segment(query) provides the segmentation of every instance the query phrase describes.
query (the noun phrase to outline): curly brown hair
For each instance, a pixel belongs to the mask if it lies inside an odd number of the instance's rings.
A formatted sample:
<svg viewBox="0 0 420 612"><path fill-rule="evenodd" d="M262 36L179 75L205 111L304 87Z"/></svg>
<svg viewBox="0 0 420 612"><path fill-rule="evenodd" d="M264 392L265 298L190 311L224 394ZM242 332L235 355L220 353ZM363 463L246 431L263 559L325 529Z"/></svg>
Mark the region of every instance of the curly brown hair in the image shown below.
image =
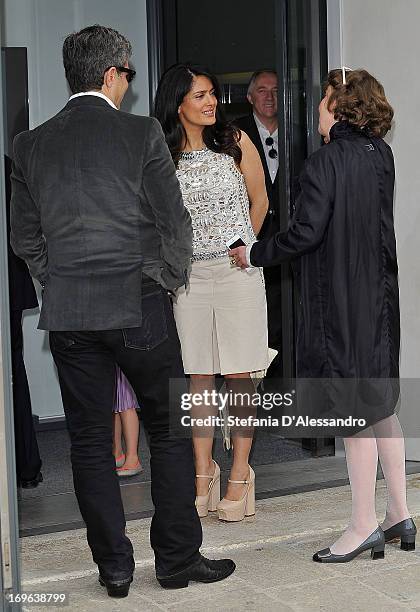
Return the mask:
<svg viewBox="0 0 420 612"><path fill-rule="evenodd" d="M383 86L379 83L377 79L364 69L350 70L345 70L345 84L343 84L343 73L341 69L336 69L329 72L324 87L325 92L330 86L332 90L327 106L328 110L334 113L335 120L345 120L353 125L367 130L376 136L384 137L390 129L394 113L393 109L386 98Z"/></svg>

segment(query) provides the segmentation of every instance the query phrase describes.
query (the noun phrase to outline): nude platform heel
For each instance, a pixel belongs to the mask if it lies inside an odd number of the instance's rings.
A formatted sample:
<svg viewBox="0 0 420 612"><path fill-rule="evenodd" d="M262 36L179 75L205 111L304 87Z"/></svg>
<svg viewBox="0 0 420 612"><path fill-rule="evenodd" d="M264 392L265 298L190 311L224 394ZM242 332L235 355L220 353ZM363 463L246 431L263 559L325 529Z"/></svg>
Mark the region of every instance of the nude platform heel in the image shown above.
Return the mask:
<svg viewBox="0 0 420 612"><path fill-rule="evenodd" d="M247 480L239 481L229 479L229 482L237 484L246 484L247 486L244 495L240 500L234 501L223 498L217 505L218 517L221 520L231 522L237 522L243 520L245 516L250 516L255 514L255 474L251 466L249 469L249 476Z"/></svg>
<svg viewBox="0 0 420 612"><path fill-rule="evenodd" d="M216 511L218 502L220 501L220 466L213 460L215 467L213 476L205 475L196 475L196 478L206 478L210 480L207 494L203 496L196 496L195 504L200 518L207 516L209 511L212 512Z"/></svg>

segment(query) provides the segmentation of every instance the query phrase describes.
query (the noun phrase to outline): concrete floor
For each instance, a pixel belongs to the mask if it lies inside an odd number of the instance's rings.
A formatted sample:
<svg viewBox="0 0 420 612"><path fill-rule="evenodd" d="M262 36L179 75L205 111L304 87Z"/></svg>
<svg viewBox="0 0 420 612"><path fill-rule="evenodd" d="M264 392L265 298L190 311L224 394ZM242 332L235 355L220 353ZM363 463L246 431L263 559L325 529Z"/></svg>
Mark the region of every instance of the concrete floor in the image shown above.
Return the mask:
<svg viewBox="0 0 420 612"><path fill-rule="evenodd" d="M260 612L307 611L319 610L323 612L354 611L420 610L420 549L403 553L396 544L387 545L385 559L372 561L368 552L349 563L340 565L320 565L311 561L313 551L329 545L346 525L350 506L350 492L348 486L334 488L257 501L257 515L237 524L220 523L213 514L203 520L204 538L202 552L210 557L232 557L238 566L236 572L225 581L209 585L191 584L190 588L167 592L160 588L154 577L153 558L149 543L149 519L128 522L128 532L134 544L137 568L129 597L123 600L111 600L97 581L97 572L92 562L82 529L22 539L22 571L24 591L68 593L70 611L163 611L214 612L236 610ZM420 475L408 476L409 507L420 528ZM383 518L386 496L384 482L379 481L377 493L378 519ZM35 608L41 612L56 609L49 606Z"/></svg>

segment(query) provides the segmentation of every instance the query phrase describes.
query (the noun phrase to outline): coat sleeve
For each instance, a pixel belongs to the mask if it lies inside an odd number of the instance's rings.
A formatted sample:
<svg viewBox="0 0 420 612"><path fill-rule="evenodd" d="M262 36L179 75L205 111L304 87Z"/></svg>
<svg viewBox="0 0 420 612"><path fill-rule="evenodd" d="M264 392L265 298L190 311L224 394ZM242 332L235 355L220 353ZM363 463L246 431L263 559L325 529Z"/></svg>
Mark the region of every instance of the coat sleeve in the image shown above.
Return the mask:
<svg viewBox="0 0 420 612"><path fill-rule="evenodd" d="M317 153L307 160L300 176L301 191L296 201L296 211L286 232L279 232L270 238L254 243L250 252L250 260L253 266L266 267L274 266L303 255L317 248L322 241L331 216L334 198L333 191L333 169L327 156Z"/></svg>
<svg viewBox="0 0 420 612"><path fill-rule="evenodd" d="M11 227L10 239L12 248L16 255L24 260L28 266L31 275L43 285L47 282L48 274L48 260L46 240L43 234L41 225L40 212L30 192L21 163L19 152L21 139L19 134L14 141L14 149L11 179L12 186L10 219Z"/></svg>
<svg viewBox="0 0 420 612"><path fill-rule="evenodd" d="M162 276L166 288L173 290L186 283L191 269L192 245L192 227L190 214L184 205L173 161L167 146L161 127L157 120L153 118L150 125L145 152L145 160L143 176L143 191L155 216L156 227L161 239L161 255L164 265Z"/></svg>

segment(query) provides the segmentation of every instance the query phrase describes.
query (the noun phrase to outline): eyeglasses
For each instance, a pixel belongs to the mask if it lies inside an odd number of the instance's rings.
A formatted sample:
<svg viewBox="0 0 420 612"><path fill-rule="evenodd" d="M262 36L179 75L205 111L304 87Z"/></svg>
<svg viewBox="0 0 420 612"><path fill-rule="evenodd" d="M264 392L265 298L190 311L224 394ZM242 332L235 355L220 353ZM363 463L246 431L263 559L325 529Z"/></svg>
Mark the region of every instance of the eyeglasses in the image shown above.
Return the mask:
<svg viewBox="0 0 420 612"><path fill-rule="evenodd" d="M136 74L136 71L132 69L126 67L114 66L109 66L104 72L104 74L113 67L115 67L118 73L122 72L126 73L126 79L129 84L134 78Z"/></svg>
<svg viewBox="0 0 420 612"><path fill-rule="evenodd" d="M268 147L272 147L271 148L268 152L269 157L272 159L276 159L278 155L278 153L276 149L274 147L274 139L271 137L267 137L265 141L265 143Z"/></svg>

